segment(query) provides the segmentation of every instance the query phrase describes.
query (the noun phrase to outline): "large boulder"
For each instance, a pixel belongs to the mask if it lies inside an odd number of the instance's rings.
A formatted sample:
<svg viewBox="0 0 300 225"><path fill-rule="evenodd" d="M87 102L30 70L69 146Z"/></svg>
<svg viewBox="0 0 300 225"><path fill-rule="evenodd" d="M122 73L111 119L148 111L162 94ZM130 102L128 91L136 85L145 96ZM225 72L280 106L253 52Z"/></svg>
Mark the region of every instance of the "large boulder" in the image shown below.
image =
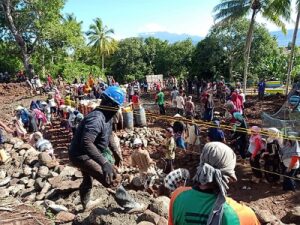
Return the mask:
<svg viewBox="0 0 300 225"><path fill-rule="evenodd" d="M49 173L49 168L45 166L40 166L37 173L39 177L46 178Z"/></svg>
<svg viewBox="0 0 300 225"><path fill-rule="evenodd" d="M73 221L75 217L75 215L71 213L63 211L59 212L56 216L56 221L61 223L65 223Z"/></svg>
<svg viewBox="0 0 300 225"><path fill-rule="evenodd" d="M65 166L61 172L60 175L62 177L71 177L75 175L75 174L78 170L77 168L69 166Z"/></svg>
<svg viewBox="0 0 300 225"><path fill-rule="evenodd" d="M38 157L38 158L40 165L45 166L49 168L53 168L58 165L58 162L52 159L52 158L48 153L44 152L43 152L39 154Z"/></svg>
<svg viewBox="0 0 300 225"><path fill-rule="evenodd" d="M169 198L165 196L161 196L157 198L156 198L152 204L150 206L150 210L165 218L168 218L169 206L170 202L170 198Z"/></svg>
<svg viewBox="0 0 300 225"><path fill-rule="evenodd" d="M294 223L299 224L300 220L300 205L299 205L297 206L296 206L290 210L287 214L282 220L283 222L290 223Z"/></svg>
<svg viewBox="0 0 300 225"><path fill-rule="evenodd" d="M53 186L51 187L54 188L58 191L63 192L70 192L79 189L79 187L81 183L82 179L78 179L74 181L67 179L69 180L64 180L64 178L59 175L60 176L58 176L51 178L48 179L49 183Z"/></svg>
<svg viewBox="0 0 300 225"><path fill-rule="evenodd" d="M150 222L154 224L158 224L159 220L160 220L160 216L157 214L149 210L146 210L138 219L138 221L145 221Z"/></svg>
<svg viewBox="0 0 300 225"><path fill-rule="evenodd" d="M266 223L270 223L278 220L275 215L270 212L271 211L259 209L254 209L256 215L259 221L264 224Z"/></svg>
<svg viewBox="0 0 300 225"><path fill-rule="evenodd" d="M4 198L8 197L10 192L9 191L7 188L0 188L0 199L3 198Z"/></svg>
<svg viewBox="0 0 300 225"><path fill-rule="evenodd" d="M137 224L140 225L156 225L152 223L147 221L143 221Z"/></svg>

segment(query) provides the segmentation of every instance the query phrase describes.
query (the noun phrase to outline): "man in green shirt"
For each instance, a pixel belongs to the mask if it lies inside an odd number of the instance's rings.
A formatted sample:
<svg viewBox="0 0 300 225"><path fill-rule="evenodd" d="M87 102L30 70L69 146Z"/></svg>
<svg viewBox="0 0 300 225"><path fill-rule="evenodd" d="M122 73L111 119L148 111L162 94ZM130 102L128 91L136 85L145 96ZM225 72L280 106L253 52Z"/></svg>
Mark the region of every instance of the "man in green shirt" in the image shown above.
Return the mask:
<svg viewBox="0 0 300 225"><path fill-rule="evenodd" d="M160 110L160 114L163 115L165 115L165 111L164 104L165 103L164 98L164 94L161 89L160 91L159 89L159 91L156 97L156 101L158 105Z"/></svg>

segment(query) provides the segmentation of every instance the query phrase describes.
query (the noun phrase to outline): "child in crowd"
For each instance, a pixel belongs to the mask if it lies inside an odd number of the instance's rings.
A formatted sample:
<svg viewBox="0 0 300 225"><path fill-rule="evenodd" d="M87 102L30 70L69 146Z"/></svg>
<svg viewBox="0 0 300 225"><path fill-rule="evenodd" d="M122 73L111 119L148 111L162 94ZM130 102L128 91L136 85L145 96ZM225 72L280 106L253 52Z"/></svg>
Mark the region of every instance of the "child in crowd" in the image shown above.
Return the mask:
<svg viewBox="0 0 300 225"><path fill-rule="evenodd" d="M260 133L261 129L260 128L256 126L252 126L250 130L251 134L249 141L249 144L248 151L251 155L250 162L252 169L253 176L252 177L252 182L257 183L259 183L261 178L262 178L262 173L260 170L256 170L259 169L260 169L260 160L261 152L264 148L262 139ZM258 168L257 169L253 169L256 168Z"/></svg>
<svg viewBox="0 0 300 225"><path fill-rule="evenodd" d="M155 173L153 166L155 163L151 158L148 151L142 148L143 144L141 139L137 138L136 138L133 143L133 146L135 149L131 156L131 164L133 167L137 167L139 170L141 183L145 185L147 181L148 177Z"/></svg>
<svg viewBox="0 0 300 225"><path fill-rule="evenodd" d="M166 131L166 138L164 146L164 151L165 155L166 165L164 172L167 174L174 170L173 163L173 162L175 158L175 152L176 146L174 137L174 133L172 128L167 128Z"/></svg>
<svg viewBox="0 0 300 225"><path fill-rule="evenodd" d="M282 159L284 167L284 174L288 177L284 177L283 184L283 190L286 191L295 191L296 189L296 181L289 177L294 177L297 169L299 169L299 165L300 151L299 143L295 137L296 136L289 136L287 140L285 140L284 145L282 149Z"/></svg>

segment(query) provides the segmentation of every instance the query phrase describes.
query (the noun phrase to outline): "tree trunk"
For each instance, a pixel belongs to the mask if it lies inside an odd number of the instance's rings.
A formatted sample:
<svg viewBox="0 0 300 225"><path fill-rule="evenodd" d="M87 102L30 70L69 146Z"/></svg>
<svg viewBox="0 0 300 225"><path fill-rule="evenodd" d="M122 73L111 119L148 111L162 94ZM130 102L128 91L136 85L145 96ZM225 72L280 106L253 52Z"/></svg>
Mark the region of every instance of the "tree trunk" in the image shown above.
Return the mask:
<svg viewBox="0 0 300 225"><path fill-rule="evenodd" d="M104 74L104 54L102 54L102 71Z"/></svg>
<svg viewBox="0 0 300 225"><path fill-rule="evenodd" d="M300 7L298 10L296 21L295 27L293 35L292 43L291 47L291 51L288 64L288 69L286 85L286 89L285 94L288 95L289 87L291 79L291 73L293 66L294 53L295 49L297 35L299 22L300 18Z"/></svg>
<svg viewBox="0 0 300 225"><path fill-rule="evenodd" d="M232 76L233 66L232 59L233 58L229 57L229 79L230 83L232 80Z"/></svg>
<svg viewBox="0 0 300 225"><path fill-rule="evenodd" d="M15 39L16 42L20 48L22 56L22 60L27 74L30 74L30 70L29 66L30 62L30 57L27 52L27 47L25 42L22 36L17 28L16 28L13 17L11 13L11 0L3 0L2 4L3 12L4 10L5 19L7 20L8 26Z"/></svg>
<svg viewBox="0 0 300 225"><path fill-rule="evenodd" d="M257 9L253 9L251 20L247 36L246 45L244 53L244 61L243 82L243 90L246 95L247 84L247 81L248 69L250 58L250 53L252 41L252 39L254 28L255 18L257 11Z"/></svg>

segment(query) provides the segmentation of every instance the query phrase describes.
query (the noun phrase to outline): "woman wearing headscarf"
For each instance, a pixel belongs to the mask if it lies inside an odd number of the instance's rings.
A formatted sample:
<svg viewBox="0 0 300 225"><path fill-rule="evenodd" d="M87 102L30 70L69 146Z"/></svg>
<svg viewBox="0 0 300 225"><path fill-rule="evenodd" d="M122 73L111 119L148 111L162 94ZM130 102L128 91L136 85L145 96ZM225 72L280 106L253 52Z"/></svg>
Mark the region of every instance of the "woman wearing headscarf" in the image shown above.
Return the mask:
<svg viewBox="0 0 300 225"><path fill-rule="evenodd" d="M231 95L231 99L236 108L238 112L243 113L243 104L241 99L239 95L235 90Z"/></svg>
<svg viewBox="0 0 300 225"><path fill-rule="evenodd" d="M285 140L284 145L282 149L282 159L285 171L284 175L288 176L288 177L284 177L283 184L283 190L288 191L290 190L295 192L296 186L295 180L289 177L294 177L297 169L299 169L299 165L300 151L299 143L296 138L295 136L289 136L287 140Z"/></svg>
<svg viewBox="0 0 300 225"><path fill-rule="evenodd" d="M266 151L262 153L261 157L264 161L265 162L264 169L271 172L280 173L280 148L283 144L282 135L280 131L276 128L268 128L267 130L268 136L266 140L267 144L266 147ZM277 182L280 180L280 176L275 174L267 173L265 173L265 177L268 182Z"/></svg>
<svg viewBox="0 0 300 225"><path fill-rule="evenodd" d="M224 106L226 111L225 112L225 121L228 123L234 124L236 121L236 120L233 115L236 112L238 112L235 107L235 106L232 101L230 101L230 100L226 102Z"/></svg>
<svg viewBox="0 0 300 225"><path fill-rule="evenodd" d="M264 148L262 139L260 133L261 129L260 128L256 126L252 126L250 130L251 131L251 135L249 140L249 144L248 151L251 155L250 162L250 164L252 168L252 174L253 172L252 181L255 183L259 183L261 178L262 178L262 174L260 170L256 170L259 169L260 169L260 162L261 150Z"/></svg>
<svg viewBox="0 0 300 225"><path fill-rule="evenodd" d="M187 225L196 224L219 225L256 225L260 224L255 214L250 208L234 201L233 199L226 197L228 186L231 182L237 181L234 169L236 165L236 156L231 148L224 144L219 142L210 142L205 145L202 152L199 165L194 179L195 185L192 187L180 187L173 192L170 203L169 214L169 225Z"/></svg>
<svg viewBox="0 0 300 225"><path fill-rule="evenodd" d="M243 116L240 112L235 112L234 111L233 116L236 121L234 127L234 132L232 138L232 144L234 143L237 149L243 160L247 159L246 158L247 137L247 133L246 130L248 126Z"/></svg>

